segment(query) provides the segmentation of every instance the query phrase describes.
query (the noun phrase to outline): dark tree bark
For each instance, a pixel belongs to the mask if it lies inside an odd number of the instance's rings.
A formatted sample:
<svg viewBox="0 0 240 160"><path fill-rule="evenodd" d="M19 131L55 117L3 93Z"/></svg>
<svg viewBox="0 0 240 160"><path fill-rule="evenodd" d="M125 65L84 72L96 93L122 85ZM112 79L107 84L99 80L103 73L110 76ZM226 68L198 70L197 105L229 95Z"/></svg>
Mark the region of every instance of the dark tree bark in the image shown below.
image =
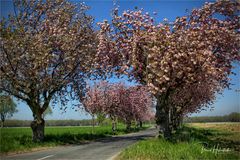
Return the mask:
<svg viewBox="0 0 240 160"><path fill-rule="evenodd" d="M32 141L35 142L43 142L44 138L44 134L45 122L43 118L41 117L43 117L43 113L46 109L49 103L49 102L43 104L42 108L40 104L36 103L36 101L32 100L33 101L28 101L28 105L29 105L33 113L34 120L31 122L32 136Z"/></svg>
<svg viewBox="0 0 240 160"><path fill-rule="evenodd" d="M158 97L157 97L156 114L156 122L160 127L159 133L162 134L163 134L164 138L169 139L171 138L170 120L170 111L168 103L168 98L169 94L167 93Z"/></svg>
<svg viewBox="0 0 240 160"><path fill-rule="evenodd" d="M128 132L131 128L131 121L127 121L126 124L126 129Z"/></svg>
<svg viewBox="0 0 240 160"><path fill-rule="evenodd" d="M94 115L92 115L92 134L94 134L95 121L94 120Z"/></svg>
<svg viewBox="0 0 240 160"><path fill-rule="evenodd" d="M178 124L178 128L182 128L183 126L183 119L184 117L183 116L179 116Z"/></svg>
<svg viewBox="0 0 240 160"><path fill-rule="evenodd" d="M181 128L183 123L183 118L184 118L181 111L178 111L178 113L175 106L174 109L175 107L174 113L173 111L171 116L173 117L171 117L172 121L172 126L173 130L177 130Z"/></svg>
<svg viewBox="0 0 240 160"><path fill-rule="evenodd" d="M143 126L143 125L142 121L139 121L139 127L142 128Z"/></svg>
<svg viewBox="0 0 240 160"><path fill-rule="evenodd" d="M111 117L112 123L112 131L115 136L116 132L116 128L117 130L116 122L116 118L115 117Z"/></svg>
<svg viewBox="0 0 240 160"><path fill-rule="evenodd" d="M178 119L177 108L176 107L172 107L171 110L170 114L171 112L171 126L172 130L177 130L178 128Z"/></svg>
<svg viewBox="0 0 240 160"><path fill-rule="evenodd" d="M32 134L32 141L35 142L42 142L44 139L44 131L45 123L44 119L40 118L42 119L35 119L31 122Z"/></svg>
<svg viewBox="0 0 240 160"><path fill-rule="evenodd" d="M3 114L1 114L1 128L5 127L4 126L5 119L5 115Z"/></svg>

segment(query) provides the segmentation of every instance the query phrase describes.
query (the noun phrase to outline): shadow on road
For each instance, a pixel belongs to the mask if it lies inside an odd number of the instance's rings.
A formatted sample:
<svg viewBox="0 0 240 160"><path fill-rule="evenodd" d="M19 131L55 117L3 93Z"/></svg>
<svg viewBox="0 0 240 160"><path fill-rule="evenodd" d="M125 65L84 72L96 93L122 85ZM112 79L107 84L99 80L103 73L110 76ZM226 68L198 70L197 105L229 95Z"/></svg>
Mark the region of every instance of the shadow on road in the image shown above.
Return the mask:
<svg viewBox="0 0 240 160"><path fill-rule="evenodd" d="M68 133L59 135L53 134L49 134L45 136L44 142L48 143L49 142L53 142L59 144L74 144L72 145L88 144L90 140L91 141L93 140L97 142L104 142L106 143L115 141L128 140L140 140L148 137L152 137L149 135L143 135L135 136L133 137L134 134L138 134L139 129L137 130L131 130L132 133L125 135L116 136L112 137L112 133L111 131L106 133L96 134L84 134L82 133L78 134L74 134ZM123 130L122 130L119 132L128 133L130 132ZM24 140L23 141L24 143Z"/></svg>
<svg viewBox="0 0 240 160"><path fill-rule="evenodd" d="M156 134L151 132L156 129L148 129L149 134L146 134L146 132L142 132L145 134L141 134L141 132L139 133L130 134L121 136L110 137L102 139L96 140L96 142L109 143L120 141L131 141L142 140L148 138L156 136L154 135Z"/></svg>

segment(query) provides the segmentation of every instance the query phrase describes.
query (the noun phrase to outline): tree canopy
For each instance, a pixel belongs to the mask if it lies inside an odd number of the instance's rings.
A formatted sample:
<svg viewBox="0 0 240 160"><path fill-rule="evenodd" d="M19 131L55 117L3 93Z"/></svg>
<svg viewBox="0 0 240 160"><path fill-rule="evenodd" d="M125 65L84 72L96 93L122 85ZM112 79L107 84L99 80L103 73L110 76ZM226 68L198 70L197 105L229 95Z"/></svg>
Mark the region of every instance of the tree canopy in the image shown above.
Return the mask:
<svg viewBox="0 0 240 160"><path fill-rule="evenodd" d="M152 108L153 106L153 100L146 87L142 86L134 86L128 87L122 83L118 83L112 84L102 81L87 89L86 97L84 99L83 104L87 111L91 114L95 114L102 113L109 116L113 122L117 118L123 121L127 124L130 129L131 122L135 120L136 121L146 121L151 119L153 114Z"/></svg>
<svg viewBox="0 0 240 160"><path fill-rule="evenodd" d="M239 50L240 46L239 31L239 2L235 1L218 1L214 3L207 3L202 7L198 9L194 9L189 15L176 18L174 22L170 22L166 19L161 23L157 23L154 18L148 12L144 13L143 10L125 11L120 15L117 8L114 10L113 17L110 24L106 21L99 23L100 29L99 36L98 55L99 59L104 65L100 66L118 74L125 74L144 85L148 86L151 92L158 99L157 110L157 123L161 125L165 136L169 136L171 132L169 128L170 117L169 116L172 108L174 108L173 103L176 104L171 97L178 96L177 101L191 101L192 98L198 98L191 96L201 94L201 86L205 86L209 87L209 97L201 97L197 105L194 105L195 109L190 105L185 105L185 111L190 112L201 109L204 104L210 103L214 94L219 92L230 85L229 76L232 72L233 62L240 60ZM191 94L190 97L181 97L178 93L186 89L187 93L189 89L193 89L196 94Z"/></svg>
<svg viewBox="0 0 240 160"><path fill-rule="evenodd" d="M44 125L44 121L42 115L49 105L51 100L52 103L59 101L65 106L70 99L75 100L81 98L84 94L84 90L87 78L91 77L93 72L96 36L92 28L92 17L86 14L87 6L82 3L75 5L65 0L48 1L26 0L14 0L14 15L10 15L7 19L2 19L0 25L1 39L0 54L0 90L8 93L27 103L33 113L34 121L32 128L38 128L39 124ZM43 140L43 133L34 137L35 140Z"/></svg>

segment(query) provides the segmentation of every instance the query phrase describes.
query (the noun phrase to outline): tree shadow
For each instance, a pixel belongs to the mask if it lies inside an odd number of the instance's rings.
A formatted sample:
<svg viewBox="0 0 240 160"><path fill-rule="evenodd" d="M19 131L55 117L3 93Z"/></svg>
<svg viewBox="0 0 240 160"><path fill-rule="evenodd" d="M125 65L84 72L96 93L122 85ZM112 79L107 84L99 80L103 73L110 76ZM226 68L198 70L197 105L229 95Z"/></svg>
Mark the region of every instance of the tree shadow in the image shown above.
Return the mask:
<svg viewBox="0 0 240 160"><path fill-rule="evenodd" d="M108 142L118 141L127 139L130 140L141 139L141 135L140 137L130 137L126 136L116 137L112 137L112 135L116 135L111 131L105 131L107 132L97 133L85 133L73 134L69 133L59 134L47 134L44 139L44 142L53 142L59 144L77 144L75 145L82 144L86 144L90 142L88 141L93 141L103 142L107 143ZM119 134L119 133L124 134L138 132L138 131L146 129L148 127L144 127L142 128L131 128L130 130L122 129L117 129L116 133ZM142 138L144 137L143 135Z"/></svg>
<svg viewBox="0 0 240 160"><path fill-rule="evenodd" d="M153 137L156 135L147 134L149 135L141 134L143 135L136 135L130 136L132 135L128 136L129 135L123 136L113 137L100 139L95 142L107 143L111 143L121 141L129 141L127 142L131 141L135 141L142 140Z"/></svg>
<svg viewBox="0 0 240 160"><path fill-rule="evenodd" d="M91 134L83 133L79 134L63 133L65 134L60 134L58 135L54 134L46 135L44 139L44 142L48 142L47 143L51 142L59 144L84 144L88 143L88 141L94 140L96 139L109 137L109 135L101 134Z"/></svg>
<svg viewBox="0 0 240 160"><path fill-rule="evenodd" d="M15 142L17 142L21 145L25 145L23 146L30 145L36 145L53 144L57 144L64 145L73 144L77 145L82 144L86 144L90 142L88 141L99 140L111 137L109 140L110 141L118 140L118 138L114 137L112 137L114 135L124 134L137 132L141 130L148 128L146 127L145 127L141 129L137 128L131 128L130 130L122 129L117 129L115 134L111 130L102 132L100 133L73 133L67 132L69 133L51 134L46 134L43 142L36 143L32 142L32 138L31 135L22 135L14 137L13 137Z"/></svg>
<svg viewBox="0 0 240 160"><path fill-rule="evenodd" d="M221 132L217 130L211 129L205 129L195 128L184 126L182 128L176 131L173 135L171 140L170 141L174 143L183 142L187 142L200 141L204 147L209 148L217 148L215 147L224 148L228 148L235 151L240 151L240 140L235 140L227 139L226 137L233 135L235 133L227 132Z"/></svg>
<svg viewBox="0 0 240 160"><path fill-rule="evenodd" d="M78 133L80 134L63 133L65 134L49 134L45 135L44 140L43 142L32 142L32 138L31 135L23 135L16 137L13 138L16 140L13 140L21 145L27 146L28 145L36 145L53 144L59 144L63 145L72 144L85 144L89 142L90 141L102 138L110 137L111 136L103 133L99 134L98 134Z"/></svg>

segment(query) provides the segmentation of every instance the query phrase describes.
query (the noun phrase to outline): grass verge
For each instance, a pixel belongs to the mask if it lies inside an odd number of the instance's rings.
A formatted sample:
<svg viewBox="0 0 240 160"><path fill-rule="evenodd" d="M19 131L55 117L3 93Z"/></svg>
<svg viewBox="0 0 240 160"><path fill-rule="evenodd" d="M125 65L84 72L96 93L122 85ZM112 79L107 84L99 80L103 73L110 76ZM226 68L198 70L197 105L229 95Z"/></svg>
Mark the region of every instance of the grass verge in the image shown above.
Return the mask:
<svg viewBox="0 0 240 160"><path fill-rule="evenodd" d="M79 144L86 143L89 141L95 140L101 138L107 137L112 135L111 126L103 126L99 127L95 127L94 130L90 127L46 127L45 130L45 137L44 142L40 143L33 143L32 140L32 132L30 128L1 128L0 131L0 154L19 153L34 150L36 150L48 147L52 147L60 145ZM131 132L136 132L140 130L141 129L133 129L130 131L126 131L124 125L118 125L118 128L116 133L117 135L124 134ZM149 128L146 126L142 128L144 129Z"/></svg>
<svg viewBox="0 0 240 160"><path fill-rule="evenodd" d="M218 126L217 129L213 127L204 129L200 127L193 127L193 125L187 125L174 134L171 141L167 141L160 138L156 138L144 140L137 143L124 150L116 159L119 160L158 160L165 159L173 160L180 159L187 159L191 160L200 159L240 159L240 151L239 153L240 139L239 132L236 132L236 129L232 129L232 127L224 127L222 128ZM237 124L240 125L240 123Z"/></svg>

